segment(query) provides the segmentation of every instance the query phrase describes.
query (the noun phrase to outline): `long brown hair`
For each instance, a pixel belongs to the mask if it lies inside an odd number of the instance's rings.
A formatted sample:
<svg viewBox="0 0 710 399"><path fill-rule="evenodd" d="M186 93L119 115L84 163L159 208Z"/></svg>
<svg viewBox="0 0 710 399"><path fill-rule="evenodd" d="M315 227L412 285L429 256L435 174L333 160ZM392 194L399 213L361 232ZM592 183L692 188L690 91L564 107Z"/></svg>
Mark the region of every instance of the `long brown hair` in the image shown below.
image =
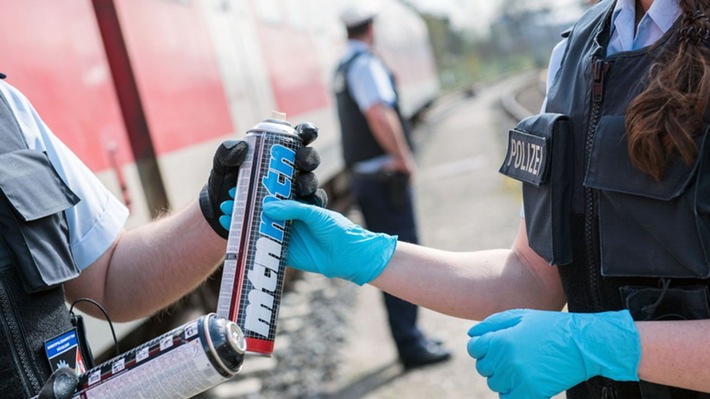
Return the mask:
<svg viewBox="0 0 710 399"><path fill-rule="evenodd" d="M668 163L672 156L678 155L688 164L692 163L697 155L698 150L694 139L699 133L710 97L710 53L707 48L710 35L710 0L679 0L679 5L682 11L679 33L679 46L668 50L651 68L648 83L645 89L631 101L626 112L626 126L629 155L634 166L648 174L658 181L662 179Z"/></svg>

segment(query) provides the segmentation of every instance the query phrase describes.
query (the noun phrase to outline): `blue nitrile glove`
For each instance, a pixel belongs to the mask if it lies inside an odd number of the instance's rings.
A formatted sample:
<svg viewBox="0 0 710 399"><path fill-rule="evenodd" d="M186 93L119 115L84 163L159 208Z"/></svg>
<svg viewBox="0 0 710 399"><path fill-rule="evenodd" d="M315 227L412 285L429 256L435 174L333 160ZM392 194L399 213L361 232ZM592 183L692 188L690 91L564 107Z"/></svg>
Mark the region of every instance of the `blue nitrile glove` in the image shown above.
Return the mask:
<svg viewBox="0 0 710 399"><path fill-rule="evenodd" d="M637 371L641 353L639 334L628 311L596 313L569 313L518 309L495 314L469 329L470 338L467 347L469 355L476 359L476 369L482 376L487 377L488 385L492 390L499 393L501 398L549 398L595 376L602 376L619 381L639 381Z"/></svg>
<svg viewBox="0 0 710 399"><path fill-rule="evenodd" d="M295 196L297 200L321 207L327 206L327 195L323 189L317 188L317 179L313 173L300 175L297 181L297 186ZM218 219L218 221L227 239L231 224L234 205L234 199L236 192L236 187L234 187L227 192L230 199L221 203L220 208L221 213ZM303 188L304 191L299 191Z"/></svg>
<svg viewBox="0 0 710 399"><path fill-rule="evenodd" d="M287 254L287 264L297 269L319 273L329 277L338 277L362 285L376 279L384 269L394 253L398 237L385 234L371 232L357 225L338 213L315 206L291 200L282 201L272 201L264 204L264 214L275 220L292 220L291 236Z"/></svg>

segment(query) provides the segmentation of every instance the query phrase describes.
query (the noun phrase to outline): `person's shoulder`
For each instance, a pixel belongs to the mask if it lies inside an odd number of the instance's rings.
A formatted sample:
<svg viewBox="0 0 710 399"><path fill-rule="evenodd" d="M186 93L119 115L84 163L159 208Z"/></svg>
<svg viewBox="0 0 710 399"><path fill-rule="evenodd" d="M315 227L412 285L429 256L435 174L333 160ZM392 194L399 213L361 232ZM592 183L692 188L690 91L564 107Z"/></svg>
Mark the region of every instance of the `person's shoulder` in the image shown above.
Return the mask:
<svg viewBox="0 0 710 399"><path fill-rule="evenodd" d="M573 31L587 30L591 27L599 24L601 19L609 18L615 7L616 1L614 0L600 0L586 10L572 27L565 32L564 36L570 36Z"/></svg>
<svg viewBox="0 0 710 399"><path fill-rule="evenodd" d="M376 66L370 54L366 53L358 53L353 55L349 62L348 71L348 75L350 79L361 79L365 76L372 75L374 70Z"/></svg>
<svg viewBox="0 0 710 399"><path fill-rule="evenodd" d="M26 108L29 107L29 101L23 93L18 89L4 79L0 79L0 91L3 95L10 106L14 109L17 105L22 108Z"/></svg>
<svg viewBox="0 0 710 399"><path fill-rule="evenodd" d="M3 97L6 104L10 109L16 118L24 120L36 120L36 112L30 101L22 91L3 79L0 79L0 93Z"/></svg>
<svg viewBox="0 0 710 399"><path fill-rule="evenodd" d="M6 105L16 120L20 128L20 132L23 134L28 145L32 149L44 151L50 146L53 146L52 140L56 140L56 137L46 125L35 109L31 102L21 90L5 80L0 80L0 92Z"/></svg>
<svg viewBox="0 0 710 399"><path fill-rule="evenodd" d="M367 51L363 51L357 53L353 55L353 62L352 60L353 65L362 66L368 66L373 63L376 59L373 54Z"/></svg>
<svg viewBox="0 0 710 399"><path fill-rule="evenodd" d="M376 54L371 51L364 51L356 56L356 57L353 61L353 69L365 70L371 73L378 73L386 70L385 64L381 58Z"/></svg>

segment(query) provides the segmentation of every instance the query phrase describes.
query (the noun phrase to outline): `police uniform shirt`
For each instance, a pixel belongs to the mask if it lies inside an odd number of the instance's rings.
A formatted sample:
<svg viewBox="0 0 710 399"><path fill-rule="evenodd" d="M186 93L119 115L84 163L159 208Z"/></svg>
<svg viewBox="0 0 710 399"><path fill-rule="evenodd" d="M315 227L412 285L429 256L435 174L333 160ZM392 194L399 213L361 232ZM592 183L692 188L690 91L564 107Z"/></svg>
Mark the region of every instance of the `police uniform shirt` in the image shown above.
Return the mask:
<svg viewBox="0 0 710 399"><path fill-rule="evenodd" d="M80 199L79 203L65 212L70 234L70 245L77 267L82 270L99 258L115 240L123 228L128 216L128 209L104 186L90 169L57 138L42 120L26 97L18 90L4 81L0 80L0 89L16 119L30 149L47 153L52 165L67 185Z"/></svg>
<svg viewBox="0 0 710 399"><path fill-rule="evenodd" d="M351 94L358 105L361 111L365 112L369 108L377 103L384 103L393 107L396 100L396 96L389 77L387 70L380 59L371 55L369 47L365 43L355 40L348 40L348 48L344 60L358 52L365 52L366 54L357 58L350 67L347 77L348 81L351 82Z"/></svg>
<svg viewBox="0 0 710 399"><path fill-rule="evenodd" d="M347 76L351 95L362 112L379 103L385 104L394 107L396 100L396 94L387 70L379 58L371 55L369 45L357 40L349 40L346 51L342 59L346 60L359 52L366 52L354 60L348 71ZM362 173L375 173L384 165L391 161L391 155L382 155L382 156L361 162L353 166L353 170Z"/></svg>

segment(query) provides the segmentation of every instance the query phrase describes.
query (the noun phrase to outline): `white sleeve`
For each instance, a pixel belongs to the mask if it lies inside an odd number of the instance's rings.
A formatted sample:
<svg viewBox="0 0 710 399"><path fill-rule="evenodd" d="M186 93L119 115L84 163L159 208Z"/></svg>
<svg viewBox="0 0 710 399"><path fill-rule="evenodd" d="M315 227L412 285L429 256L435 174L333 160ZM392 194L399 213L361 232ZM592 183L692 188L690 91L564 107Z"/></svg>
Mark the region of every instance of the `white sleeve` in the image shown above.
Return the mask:
<svg viewBox="0 0 710 399"><path fill-rule="evenodd" d="M80 199L79 203L65 212L70 233L70 243L75 262L80 269L84 269L101 256L115 240L123 228L128 216L128 209L102 184L91 170L62 142L58 139L41 119L34 108L23 94L4 81L0 81L0 89L7 100L30 149L46 152L52 164L60 176L68 186Z"/></svg>
<svg viewBox="0 0 710 399"><path fill-rule="evenodd" d="M364 55L355 60L349 70L347 78L351 93L354 99L361 111L365 111L376 103L383 103L393 106L396 101L396 95L387 71L381 61L370 55Z"/></svg>

